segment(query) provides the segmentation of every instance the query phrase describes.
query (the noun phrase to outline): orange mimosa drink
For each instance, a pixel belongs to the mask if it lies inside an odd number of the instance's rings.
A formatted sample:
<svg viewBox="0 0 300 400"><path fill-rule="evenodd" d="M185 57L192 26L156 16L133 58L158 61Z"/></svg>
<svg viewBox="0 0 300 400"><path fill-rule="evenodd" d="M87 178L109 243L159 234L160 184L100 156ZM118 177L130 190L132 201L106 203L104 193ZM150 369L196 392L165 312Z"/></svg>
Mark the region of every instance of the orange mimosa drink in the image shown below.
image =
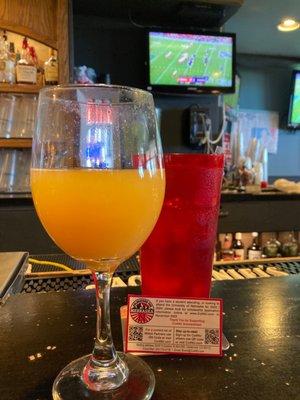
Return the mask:
<svg viewBox="0 0 300 400"><path fill-rule="evenodd" d="M164 170L160 169L153 171L134 169L113 170L103 169L31 169L31 185L34 202L40 220L50 236L66 253L77 259L84 260L89 266L93 267L99 259L113 259L119 262L125 259L137 251L148 236L153 228L159 215L164 196L165 184ZM103 267L98 265L97 270Z"/></svg>

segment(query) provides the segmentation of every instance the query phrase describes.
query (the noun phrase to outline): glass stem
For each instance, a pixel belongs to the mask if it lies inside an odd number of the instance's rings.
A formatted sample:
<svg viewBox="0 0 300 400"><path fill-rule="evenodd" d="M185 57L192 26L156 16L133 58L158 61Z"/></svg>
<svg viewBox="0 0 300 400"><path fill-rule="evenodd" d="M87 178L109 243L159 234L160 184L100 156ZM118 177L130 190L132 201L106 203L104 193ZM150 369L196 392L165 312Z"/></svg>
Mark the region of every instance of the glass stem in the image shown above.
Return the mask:
<svg viewBox="0 0 300 400"><path fill-rule="evenodd" d="M115 361L117 354L113 344L111 331L110 316L110 291L112 279L112 274L107 272L100 273L94 272L93 277L95 284L97 311L97 321L96 336L93 354L93 359L98 363L109 364Z"/></svg>
<svg viewBox="0 0 300 400"><path fill-rule="evenodd" d="M113 343L111 331L110 318L110 290L112 279L112 273L104 272L93 272L93 278L95 283L95 287L97 307L97 329L95 343L93 352L88 362L83 371L82 379L87 386L93 390L110 390L115 389L122 385L127 379L129 374L128 367L116 351Z"/></svg>

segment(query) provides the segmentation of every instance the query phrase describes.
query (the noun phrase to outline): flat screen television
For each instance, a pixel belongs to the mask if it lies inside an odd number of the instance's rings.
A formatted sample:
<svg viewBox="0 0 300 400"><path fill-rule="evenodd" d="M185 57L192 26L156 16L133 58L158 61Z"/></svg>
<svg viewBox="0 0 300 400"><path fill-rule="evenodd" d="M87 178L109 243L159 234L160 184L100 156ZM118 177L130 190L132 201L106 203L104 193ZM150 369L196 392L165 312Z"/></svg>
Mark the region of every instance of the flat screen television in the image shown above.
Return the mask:
<svg viewBox="0 0 300 400"><path fill-rule="evenodd" d="M182 94L203 93L234 93L235 89L235 34L223 33L218 32L212 33L187 33L177 32L155 31L147 31L148 39L148 90L155 92L180 93Z"/></svg>
<svg viewBox="0 0 300 400"><path fill-rule="evenodd" d="M300 70L295 70L294 72L293 70L292 83L292 90L291 92L290 103L288 121L288 127L292 129L300 129Z"/></svg>

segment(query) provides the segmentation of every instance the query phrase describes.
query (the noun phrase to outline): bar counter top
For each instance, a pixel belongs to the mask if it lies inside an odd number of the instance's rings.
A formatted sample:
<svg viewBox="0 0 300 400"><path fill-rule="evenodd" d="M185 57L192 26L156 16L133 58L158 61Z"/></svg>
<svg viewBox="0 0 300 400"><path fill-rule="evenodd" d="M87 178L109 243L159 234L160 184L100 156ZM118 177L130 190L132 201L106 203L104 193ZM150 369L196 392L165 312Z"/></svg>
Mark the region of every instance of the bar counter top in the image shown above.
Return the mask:
<svg viewBox="0 0 300 400"><path fill-rule="evenodd" d="M275 400L300 400L300 387L299 383L300 369L300 274L289 277L253 279L251 280L214 282L212 295L224 299L224 332L232 346L221 358L170 356L149 356L144 358L154 371L156 378L156 388L152 400ZM1 400L51 400L51 384L59 371L71 360L90 352L94 335L95 315L94 292L90 290L73 292L53 292L38 294L21 294L10 297L0 309L0 364ZM121 332L119 314L119 306L125 303L128 288L112 289L112 315L113 331L116 347L120 350L121 342ZM35 356L34 360L30 361L30 356Z"/></svg>
<svg viewBox="0 0 300 400"><path fill-rule="evenodd" d="M244 192L240 192L232 190L223 190L221 196L221 202L241 201L262 200L260 201L281 200L300 200L300 194L294 193L288 193L277 191L266 191ZM32 196L31 193L0 193L0 205L29 205L33 204Z"/></svg>
<svg viewBox="0 0 300 400"><path fill-rule="evenodd" d="M218 229L218 233L237 232L268 232L291 231L300 231L300 194L289 194L278 192L267 192L237 193L230 191L222 192L221 201L221 208ZM2 193L0 197L0 251L6 252L23 250L33 254L48 254L59 253L60 251L47 234L41 224L36 213L31 195L27 193L6 194Z"/></svg>
<svg viewBox="0 0 300 400"><path fill-rule="evenodd" d="M247 192L227 191L223 191L221 195L221 202L248 201L268 201L291 200L300 200L300 193L287 193L279 191L263 191Z"/></svg>

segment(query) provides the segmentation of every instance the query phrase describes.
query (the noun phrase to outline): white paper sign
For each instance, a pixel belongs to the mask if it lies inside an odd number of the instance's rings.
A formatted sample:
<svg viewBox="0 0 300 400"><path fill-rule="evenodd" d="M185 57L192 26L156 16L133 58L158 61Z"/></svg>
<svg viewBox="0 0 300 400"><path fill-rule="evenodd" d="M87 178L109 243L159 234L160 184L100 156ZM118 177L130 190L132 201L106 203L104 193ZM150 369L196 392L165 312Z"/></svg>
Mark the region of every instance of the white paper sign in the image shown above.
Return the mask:
<svg viewBox="0 0 300 400"><path fill-rule="evenodd" d="M268 149L268 153L276 154L277 152L278 139L279 121L279 116L278 112L259 110L252 110L240 109L238 115L239 126L239 130L243 135L245 148L246 150L251 139L255 138L260 141L263 146Z"/></svg>
<svg viewBox="0 0 300 400"><path fill-rule="evenodd" d="M137 353L183 354L191 355L214 356L222 356L222 299L193 299L173 298L151 297L128 295L128 308L126 338L126 351Z"/></svg>

